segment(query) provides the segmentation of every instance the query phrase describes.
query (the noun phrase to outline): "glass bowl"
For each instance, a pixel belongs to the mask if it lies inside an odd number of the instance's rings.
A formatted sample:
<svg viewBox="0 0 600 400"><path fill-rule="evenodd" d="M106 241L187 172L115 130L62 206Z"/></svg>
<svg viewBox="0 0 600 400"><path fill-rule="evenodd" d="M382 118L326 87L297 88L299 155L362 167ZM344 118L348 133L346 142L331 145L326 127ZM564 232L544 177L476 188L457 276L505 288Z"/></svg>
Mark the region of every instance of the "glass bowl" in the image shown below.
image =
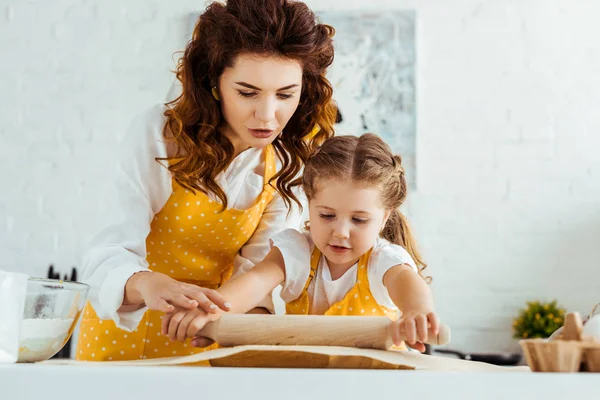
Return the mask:
<svg viewBox="0 0 600 400"><path fill-rule="evenodd" d="M47 360L60 351L70 338L76 325L81 312L86 303L90 287L82 283L57 280L30 278L27 283L27 290L20 334L18 362L35 362Z"/></svg>

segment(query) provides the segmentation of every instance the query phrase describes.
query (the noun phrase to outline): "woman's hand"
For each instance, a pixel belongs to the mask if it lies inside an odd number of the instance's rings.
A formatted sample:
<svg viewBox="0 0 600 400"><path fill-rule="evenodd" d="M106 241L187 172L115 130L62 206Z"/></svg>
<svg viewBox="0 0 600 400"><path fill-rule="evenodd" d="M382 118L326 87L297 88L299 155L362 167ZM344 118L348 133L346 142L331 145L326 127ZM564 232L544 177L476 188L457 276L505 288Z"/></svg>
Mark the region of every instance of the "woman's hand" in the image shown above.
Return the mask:
<svg viewBox="0 0 600 400"><path fill-rule="evenodd" d="M428 338L428 332L437 335L439 332L439 321L437 315L432 311L408 311L399 319L392 324L392 339L394 344L399 346L404 338L407 345L421 352L425 352L425 342Z"/></svg>
<svg viewBox="0 0 600 400"><path fill-rule="evenodd" d="M175 311L176 307L186 309L195 309L199 307L207 313L212 314L216 313L218 308L227 311L231 307L217 291L178 281L164 274L149 271L134 274L126 283L123 305L140 305L145 303L150 309L170 313Z"/></svg>
<svg viewBox="0 0 600 400"><path fill-rule="evenodd" d="M196 338L198 332L209 322L214 321L220 317L220 314L210 314L201 309L195 309L191 310L179 308L173 312L165 315L162 320L161 327L162 334L167 336L172 340L178 340L183 342L188 338L195 338L191 345L197 347L205 347L211 344L212 340L205 338Z"/></svg>

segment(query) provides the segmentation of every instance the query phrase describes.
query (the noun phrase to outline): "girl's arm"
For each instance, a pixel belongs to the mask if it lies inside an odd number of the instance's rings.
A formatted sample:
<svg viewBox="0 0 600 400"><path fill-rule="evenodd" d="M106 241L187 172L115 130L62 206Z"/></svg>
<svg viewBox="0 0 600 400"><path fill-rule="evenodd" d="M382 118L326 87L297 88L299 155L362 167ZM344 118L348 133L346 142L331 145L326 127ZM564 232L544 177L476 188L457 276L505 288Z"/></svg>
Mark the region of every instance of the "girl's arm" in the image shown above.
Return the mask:
<svg viewBox="0 0 600 400"><path fill-rule="evenodd" d="M271 250L270 238L278 234L279 232L289 228L297 229L301 225L302 217L302 213L297 205L293 204L291 208L288 208L280 194L275 192L272 200L266 207L258 225L255 231L236 256L234 263L234 269L233 278L244 274L253 268L257 264L263 260ZM258 312L262 311L272 313L274 312L274 306L270 292L265 297L253 311ZM295 192L305 209L308 207L305 197L302 192Z"/></svg>
<svg viewBox="0 0 600 400"><path fill-rule="evenodd" d="M395 324L395 328L392 333L395 345L399 345L401 335L406 337L406 341L414 348L421 351L426 350L423 344L427 339L429 328L433 333L437 334L439 327L438 319L434 311L433 298L431 291L425 281L407 264L394 266L384 275L383 282L392 300L402 313L401 317Z"/></svg>
<svg viewBox="0 0 600 400"><path fill-rule="evenodd" d="M226 298L231 305L230 312L235 313L245 313L256 306L279 285L285 280L285 265L283 257L281 253L277 247L273 247L264 259L247 272L227 282L217 290L221 295Z"/></svg>

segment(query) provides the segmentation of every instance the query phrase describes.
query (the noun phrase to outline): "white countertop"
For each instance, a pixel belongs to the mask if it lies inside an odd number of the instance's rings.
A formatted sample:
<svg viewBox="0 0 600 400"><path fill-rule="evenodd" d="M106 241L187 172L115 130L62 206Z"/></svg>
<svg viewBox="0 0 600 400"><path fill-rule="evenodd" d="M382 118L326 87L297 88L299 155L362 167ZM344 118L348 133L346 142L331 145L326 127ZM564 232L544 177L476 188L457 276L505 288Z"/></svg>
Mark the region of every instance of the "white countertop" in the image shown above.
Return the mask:
<svg viewBox="0 0 600 400"><path fill-rule="evenodd" d="M48 399L65 400L71 399L82 400L152 399L173 400L188 398L217 400L226 399L263 400L276 399L280 400L351 399L369 400L374 399L418 399L435 398L439 400L456 399L584 399L585 393L595 398L600 388L600 374L544 374L519 371L509 372L445 372L389 370L275 369L189 367L91 366L24 364L0 365L0 400Z"/></svg>

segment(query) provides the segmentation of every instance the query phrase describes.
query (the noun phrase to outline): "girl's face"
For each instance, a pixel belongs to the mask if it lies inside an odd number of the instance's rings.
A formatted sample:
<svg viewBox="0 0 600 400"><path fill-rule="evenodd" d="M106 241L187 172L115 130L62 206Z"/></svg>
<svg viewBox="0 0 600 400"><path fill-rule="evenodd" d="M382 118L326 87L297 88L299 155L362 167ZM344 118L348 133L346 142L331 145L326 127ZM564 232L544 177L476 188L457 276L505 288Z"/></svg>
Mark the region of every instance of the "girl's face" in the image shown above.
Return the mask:
<svg viewBox="0 0 600 400"><path fill-rule="evenodd" d="M374 245L390 213L383 208L377 188L362 186L349 181L339 182L332 180L318 181L316 193L309 203L310 231L313 242L326 258L330 266L344 268L349 268Z"/></svg>
<svg viewBox="0 0 600 400"><path fill-rule="evenodd" d="M237 154L250 147L264 148L275 140L282 131L298 107L302 86L303 69L301 63L295 60L250 54L242 54L235 59L232 67L227 67L219 79L218 89L222 111L227 124L223 132L232 142Z"/></svg>

